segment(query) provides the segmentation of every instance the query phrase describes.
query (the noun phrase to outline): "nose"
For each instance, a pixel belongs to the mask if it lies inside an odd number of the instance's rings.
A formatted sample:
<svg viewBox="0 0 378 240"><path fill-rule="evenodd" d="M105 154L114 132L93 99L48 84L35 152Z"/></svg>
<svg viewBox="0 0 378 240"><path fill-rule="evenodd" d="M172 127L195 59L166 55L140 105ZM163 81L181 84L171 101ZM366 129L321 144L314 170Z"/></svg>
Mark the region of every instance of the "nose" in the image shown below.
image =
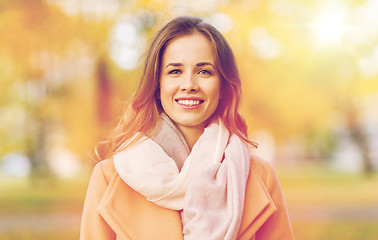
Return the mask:
<svg viewBox="0 0 378 240"><path fill-rule="evenodd" d="M193 74L185 74L187 75L183 76L181 83L180 90L184 92L197 92L199 89L199 87L196 80L196 76Z"/></svg>

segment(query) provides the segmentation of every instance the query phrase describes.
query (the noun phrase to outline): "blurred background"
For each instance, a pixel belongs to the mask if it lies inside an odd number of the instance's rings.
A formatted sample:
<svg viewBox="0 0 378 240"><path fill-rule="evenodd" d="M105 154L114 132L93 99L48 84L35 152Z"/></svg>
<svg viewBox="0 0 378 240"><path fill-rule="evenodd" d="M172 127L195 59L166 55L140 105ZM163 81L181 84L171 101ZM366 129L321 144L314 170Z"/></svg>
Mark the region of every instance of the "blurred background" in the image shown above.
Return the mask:
<svg viewBox="0 0 378 240"><path fill-rule="evenodd" d="M378 93L378 0L141 0L0 0L0 239L78 239L81 211L90 174L95 163L92 157L94 144L105 137L117 122L125 101L136 88L141 70L140 61L153 34L173 17L180 15L196 15L215 25L226 37L235 53L243 83L242 113L248 122L250 138L259 144L256 154L273 163L277 171L287 203L296 239L378 239Z"/></svg>

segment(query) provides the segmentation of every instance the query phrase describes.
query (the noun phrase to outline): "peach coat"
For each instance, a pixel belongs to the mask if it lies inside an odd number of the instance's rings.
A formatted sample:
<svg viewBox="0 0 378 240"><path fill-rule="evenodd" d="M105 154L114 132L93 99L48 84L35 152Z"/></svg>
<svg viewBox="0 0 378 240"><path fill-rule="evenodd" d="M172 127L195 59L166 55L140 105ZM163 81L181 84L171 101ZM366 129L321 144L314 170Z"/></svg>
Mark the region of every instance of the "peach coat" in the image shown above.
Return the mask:
<svg viewBox="0 0 378 240"><path fill-rule="evenodd" d="M126 184L117 173L114 167L113 159L108 159L97 163L93 171L89 184L83 210L80 236L80 240L106 240L110 239L125 240L176 240L183 239L182 226L179 212L163 208L149 201ZM253 157L251 161L251 170L248 178L243 215L237 239L286 240L293 239L291 227L281 189L275 172L269 163Z"/></svg>

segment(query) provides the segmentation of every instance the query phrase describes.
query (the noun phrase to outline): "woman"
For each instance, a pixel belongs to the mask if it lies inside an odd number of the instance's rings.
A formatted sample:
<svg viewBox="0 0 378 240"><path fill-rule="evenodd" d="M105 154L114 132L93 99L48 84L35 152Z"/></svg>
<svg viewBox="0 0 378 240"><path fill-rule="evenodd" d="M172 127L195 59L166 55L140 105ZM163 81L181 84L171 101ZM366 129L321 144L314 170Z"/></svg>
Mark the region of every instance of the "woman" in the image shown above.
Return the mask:
<svg viewBox="0 0 378 240"><path fill-rule="evenodd" d="M231 49L225 39L215 28L198 18L190 17L179 17L172 20L157 33L149 48L141 81L138 89L126 107L122 120L107 142L102 143L97 150L102 160L95 166L89 185L84 207L81 228L81 239L249 239L293 239L291 228L279 183L274 171L268 163L250 156L249 147L255 146L247 138L247 126L238 111L241 93L241 85L235 60Z"/></svg>

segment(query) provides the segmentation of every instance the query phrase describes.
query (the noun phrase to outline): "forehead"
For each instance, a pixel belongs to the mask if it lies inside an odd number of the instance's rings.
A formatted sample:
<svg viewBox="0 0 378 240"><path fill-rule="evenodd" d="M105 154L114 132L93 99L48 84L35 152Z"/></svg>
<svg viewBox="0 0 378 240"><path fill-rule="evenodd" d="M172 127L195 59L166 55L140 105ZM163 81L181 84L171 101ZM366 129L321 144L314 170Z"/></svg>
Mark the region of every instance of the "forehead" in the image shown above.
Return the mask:
<svg viewBox="0 0 378 240"><path fill-rule="evenodd" d="M186 61L190 60L195 61L210 61L214 62L214 54L213 47L209 39L202 34L198 33L186 35L175 38L170 41L165 49L163 53L163 62L170 61Z"/></svg>

